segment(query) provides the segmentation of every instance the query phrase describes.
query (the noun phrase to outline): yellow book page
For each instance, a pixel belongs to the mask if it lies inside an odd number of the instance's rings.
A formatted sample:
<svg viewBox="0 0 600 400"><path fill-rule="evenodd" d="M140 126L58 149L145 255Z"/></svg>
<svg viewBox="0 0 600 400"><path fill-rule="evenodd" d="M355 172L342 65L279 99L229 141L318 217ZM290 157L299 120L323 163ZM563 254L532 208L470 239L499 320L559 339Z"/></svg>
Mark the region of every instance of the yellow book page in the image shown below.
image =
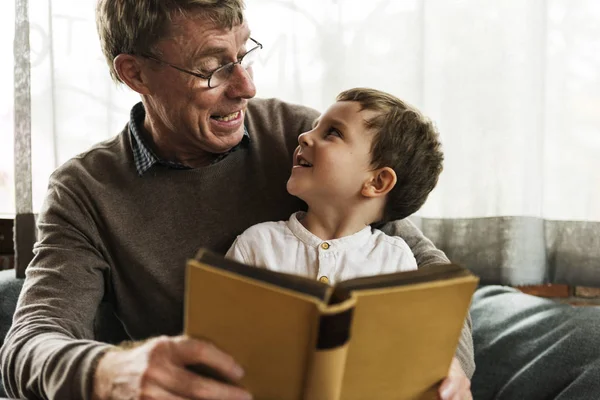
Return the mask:
<svg viewBox="0 0 600 400"><path fill-rule="evenodd" d="M375 399L381 400L394 399L426 399L435 394L435 386L445 377L456 348L461 329L478 279L473 277L463 277L448 281L438 281L406 286L353 292L357 298L343 383L341 400Z"/></svg>

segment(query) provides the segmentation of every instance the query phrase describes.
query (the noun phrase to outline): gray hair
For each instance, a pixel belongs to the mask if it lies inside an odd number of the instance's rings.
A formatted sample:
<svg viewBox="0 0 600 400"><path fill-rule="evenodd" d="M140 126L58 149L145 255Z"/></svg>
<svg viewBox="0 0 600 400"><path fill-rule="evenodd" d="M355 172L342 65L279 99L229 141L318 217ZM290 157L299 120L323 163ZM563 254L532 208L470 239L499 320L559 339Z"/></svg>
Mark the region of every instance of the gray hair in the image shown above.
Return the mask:
<svg viewBox="0 0 600 400"><path fill-rule="evenodd" d="M109 66L111 77L117 82L121 81L113 65L114 58L120 54L153 54L153 48L161 39L165 38L171 33L172 23L175 16L188 16L190 12L198 12L220 27L231 28L243 23L244 0L99 0L96 9L96 23L103 53Z"/></svg>

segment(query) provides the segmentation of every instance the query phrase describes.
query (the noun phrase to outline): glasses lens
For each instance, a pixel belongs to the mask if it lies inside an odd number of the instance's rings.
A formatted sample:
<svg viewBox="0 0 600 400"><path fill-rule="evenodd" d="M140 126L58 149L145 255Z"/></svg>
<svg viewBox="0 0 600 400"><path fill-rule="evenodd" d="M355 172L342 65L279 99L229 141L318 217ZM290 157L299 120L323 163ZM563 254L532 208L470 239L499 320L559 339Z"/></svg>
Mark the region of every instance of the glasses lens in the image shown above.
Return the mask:
<svg viewBox="0 0 600 400"><path fill-rule="evenodd" d="M244 57L242 60L241 65L243 68L247 70L252 67L254 63L258 60L258 56L260 51L260 47L257 46L249 51Z"/></svg>
<svg viewBox="0 0 600 400"><path fill-rule="evenodd" d="M236 63L231 63L226 65L225 65L213 72L213 73L209 81L209 86L213 88L219 85L228 80L232 73ZM239 63L244 70L250 70L255 62L258 60L258 57L261 47L256 45L254 42L249 41L254 47L244 55L242 59Z"/></svg>
<svg viewBox="0 0 600 400"><path fill-rule="evenodd" d="M213 88L221 84L226 81L229 77L231 73L231 67L230 65L226 65L222 67L213 72L213 73L209 81L209 85L212 89Z"/></svg>

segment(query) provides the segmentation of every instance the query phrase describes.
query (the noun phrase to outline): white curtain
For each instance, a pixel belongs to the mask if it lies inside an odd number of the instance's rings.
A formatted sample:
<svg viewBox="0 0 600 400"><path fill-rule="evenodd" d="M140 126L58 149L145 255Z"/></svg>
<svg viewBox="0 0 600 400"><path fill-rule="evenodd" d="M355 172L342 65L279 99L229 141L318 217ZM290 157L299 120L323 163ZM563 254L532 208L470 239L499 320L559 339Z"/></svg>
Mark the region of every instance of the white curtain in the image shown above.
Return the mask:
<svg viewBox="0 0 600 400"><path fill-rule="evenodd" d="M245 0L252 36L265 45L262 57L254 72L259 97L276 97L324 110L341 90L361 85L385 90L417 106L435 121L440 131L446 155L445 168L438 185L417 219L428 235L451 256L480 270L484 280L508 283L534 283L544 281L586 281L600 271L600 79L600 2L593 0ZM98 43L94 20L95 0L30 0L30 17L33 168L33 211L40 208L49 174L58 165L97 142L118 133L126 123L131 106L138 100L135 94L112 83ZM0 212L12 213L12 150L9 132L12 128L11 69L2 64L0 108ZM4 2L0 31L5 34L12 9ZM8 33L0 39L2 54L11 54ZM574 262L585 265L583 272L575 269Z"/></svg>
<svg viewBox="0 0 600 400"><path fill-rule="evenodd" d="M2 62L0 62L0 218L11 216L15 211L14 177L13 136L13 89L14 85L13 72L13 54L14 20L15 10L13 2L6 2L1 5L0 20L0 54L2 58Z"/></svg>
<svg viewBox="0 0 600 400"><path fill-rule="evenodd" d="M340 90L355 86L372 86L392 93L419 107L438 124L447 159L440 183L421 214L430 217L461 218L522 215L565 220L600 220L600 1L504 0L500 1L460 0L299 1L253 0L248 8L254 36L266 43L264 65L256 72L261 96L278 96L323 110Z"/></svg>

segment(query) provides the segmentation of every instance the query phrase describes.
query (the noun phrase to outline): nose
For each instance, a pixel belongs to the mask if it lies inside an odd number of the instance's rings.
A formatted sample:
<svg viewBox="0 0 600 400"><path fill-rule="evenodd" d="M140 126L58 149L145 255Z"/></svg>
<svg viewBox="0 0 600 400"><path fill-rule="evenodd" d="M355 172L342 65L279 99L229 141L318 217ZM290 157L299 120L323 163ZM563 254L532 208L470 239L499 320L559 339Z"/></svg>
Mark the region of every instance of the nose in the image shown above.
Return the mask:
<svg viewBox="0 0 600 400"><path fill-rule="evenodd" d="M227 93L230 98L253 98L256 94L256 88L253 81L252 69L245 70L240 64L235 64L227 83L228 86Z"/></svg>
<svg viewBox="0 0 600 400"><path fill-rule="evenodd" d="M298 137L298 141L301 147L305 147L310 146L313 144L314 140L311 134L312 134L313 131L310 131L303 133Z"/></svg>

